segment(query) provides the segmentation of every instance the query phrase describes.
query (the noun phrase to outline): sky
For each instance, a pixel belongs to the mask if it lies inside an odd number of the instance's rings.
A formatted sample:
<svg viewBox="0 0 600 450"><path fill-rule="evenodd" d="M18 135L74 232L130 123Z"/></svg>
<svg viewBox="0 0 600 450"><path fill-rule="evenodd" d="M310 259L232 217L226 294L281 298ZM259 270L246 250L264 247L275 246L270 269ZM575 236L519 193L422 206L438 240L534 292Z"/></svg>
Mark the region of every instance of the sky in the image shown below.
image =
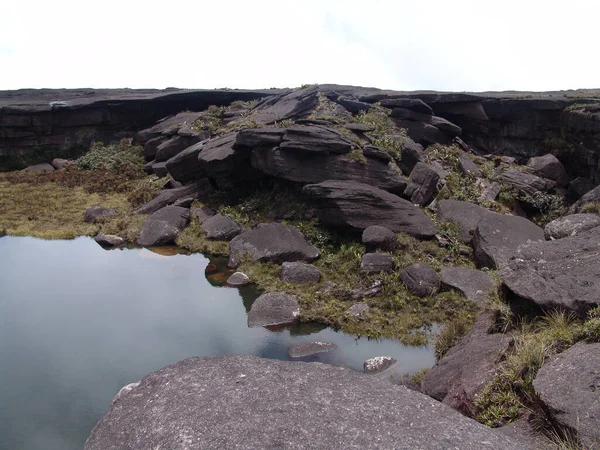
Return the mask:
<svg viewBox="0 0 600 450"><path fill-rule="evenodd" d="M249 88L292 87L315 83L347 84L401 90L427 89L449 91L522 90L542 91L600 87L600 60L598 56L600 4L597 0L544 1L386 0L251 0L178 1L96 0L0 0L0 89L39 88Z"/></svg>

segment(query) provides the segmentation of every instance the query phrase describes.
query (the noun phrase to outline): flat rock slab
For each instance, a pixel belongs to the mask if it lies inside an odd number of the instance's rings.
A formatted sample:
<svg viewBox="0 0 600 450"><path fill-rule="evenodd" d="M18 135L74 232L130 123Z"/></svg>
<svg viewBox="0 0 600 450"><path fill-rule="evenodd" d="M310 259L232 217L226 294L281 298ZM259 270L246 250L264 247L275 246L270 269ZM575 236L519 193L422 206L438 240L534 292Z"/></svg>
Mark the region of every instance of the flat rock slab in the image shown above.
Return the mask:
<svg viewBox="0 0 600 450"><path fill-rule="evenodd" d="M274 292L264 294L258 297L254 302L248 314L248 327L261 326L273 326L286 324L290 324L296 322L299 314L299 306L296 297L283 293Z"/></svg>
<svg viewBox="0 0 600 450"><path fill-rule="evenodd" d="M311 342L313 343L301 344L294 346L289 349L288 354L291 358L300 358L309 356L320 353L326 353L331 351L337 348L337 345L332 343L318 342Z"/></svg>
<svg viewBox="0 0 600 450"><path fill-rule="evenodd" d="M181 232L189 222L190 218L190 209L172 206L167 206L153 213L143 224L137 243L142 246L155 246L173 244Z"/></svg>
<svg viewBox="0 0 600 450"><path fill-rule="evenodd" d="M42 163L30 166L29 166L24 169L21 170L21 172L43 172L54 171L55 169L51 164L45 163Z"/></svg>
<svg viewBox="0 0 600 450"><path fill-rule="evenodd" d="M282 265L282 272L281 277L284 282L294 284L300 284L314 282L319 282L321 278L321 272L313 265L300 262L284 262Z"/></svg>
<svg viewBox="0 0 600 450"><path fill-rule="evenodd" d="M587 310L600 304L600 226L577 235L556 240L536 243L521 247L514 255L501 273L503 281L507 288L522 301L531 302L542 308L557 308L570 310L584 317Z"/></svg>
<svg viewBox="0 0 600 450"><path fill-rule="evenodd" d="M552 221L545 226L544 231L546 239L558 239L574 235L580 232L585 231L600 226L600 214L595 214L581 213L579 214L572 214Z"/></svg>
<svg viewBox="0 0 600 450"><path fill-rule="evenodd" d="M533 174L515 169L509 168L502 172L501 177L502 181L512 186L520 192L527 195L533 195L538 192L546 192L553 188L556 184L556 182L545 178L539 177Z"/></svg>
<svg viewBox="0 0 600 450"><path fill-rule="evenodd" d="M544 403L549 407L551 414L560 424L578 432L579 437L585 448L596 449L600 443L600 343L590 343L580 342L564 352L550 358L540 369L533 383L534 389Z"/></svg>
<svg viewBox="0 0 600 450"><path fill-rule="evenodd" d="M394 266L394 262L392 256L388 254L384 253L368 253L362 256L360 267L362 272L371 273L388 272L392 271Z"/></svg>
<svg viewBox="0 0 600 450"><path fill-rule="evenodd" d="M233 220L220 214L217 214L208 218L202 222L201 227L206 234L208 239L215 240L230 240L241 233L242 231L241 227Z"/></svg>
<svg viewBox="0 0 600 450"><path fill-rule="evenodd" d="M491 277L486 273L475 269L451 267L443 267L440 271L440 276L442 285L458 290L470 300L482 305L486 302L486 294L495 288L495 284Z"/></svg>
<svg viewBox="0 0 600 450"><path fill-rule="evenodd" d="M302 192L310 197L316 204L318 217L325 224L362 231L372 225L384 226L394 232L404 232L419 237L432 237L437 233L437 228L433 221L423 214L421 210L408 201L388 192L366 184L349 181L330 181L308 185L303 188Z"/></svg>
<svg viewBox="0 0 600 450"><path fill-rule="evenodd" d="M149 374L129 393L117 401L92 431L85 445L85 450L148 449L163 448L199 449L222 448L255 449L259 448L314 449L354 448L420 450L446 450L454 447L463 450L522 450L521 444L508 437L499 434L424 395L348 369L317 363L291 362L265 359L249 356L219 356L202 358L191 358Z"/></svg>
<svg viewBox="0 0 600 450"><path fill-rule="evenodd" d="M135 212L138 214L151 214L166 206L168 206L176 202L177 200L188 197L194 197L197 195L199 187L197 183L172 189L166 189L161 191L150 201L139 208Z"/></svg>
<svg viewBox="0 0 600 450"><path fill-rule="evenodd" d="M247 231L235 237L230 243L229 267L235 268L240 264L240 258L248 254L253 260L263 262L273 262L279 264L296 261L310 262L319 257L320 253L318 249L307 242L302 234L296 227L277 223L260 224L252 230Z"/></svg>
<svg viewBox="0 0 600 450"><path fill-rule="evenodd" d="M483 216L490 211L473 203L455 200L441 200L438 204L437 213L437 217L440 222L449 221L457 226L459 233L459 239L464 243L470 243L473 237L477 225Z"/></svg>

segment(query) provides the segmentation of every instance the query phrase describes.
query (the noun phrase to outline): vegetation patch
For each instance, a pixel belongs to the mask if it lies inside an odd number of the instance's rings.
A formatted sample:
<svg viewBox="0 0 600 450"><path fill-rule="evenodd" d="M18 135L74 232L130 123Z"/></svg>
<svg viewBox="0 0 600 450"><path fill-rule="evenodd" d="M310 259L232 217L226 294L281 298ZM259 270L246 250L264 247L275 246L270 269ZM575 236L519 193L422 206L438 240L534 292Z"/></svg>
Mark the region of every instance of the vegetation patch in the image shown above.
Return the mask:
<svg viewBox="0 0 600 450"><path fill-rule="evenodd" d="M402 138L405 138L407 135L405 130L396 126L395 122L389 115L390 111L384 108L379 107L370 109L368 112L361 112L354 117L354 122L373 127L374 131L368 133L372 140L372 144L387 151L393 158L400 160L402 149Z"/></svg>

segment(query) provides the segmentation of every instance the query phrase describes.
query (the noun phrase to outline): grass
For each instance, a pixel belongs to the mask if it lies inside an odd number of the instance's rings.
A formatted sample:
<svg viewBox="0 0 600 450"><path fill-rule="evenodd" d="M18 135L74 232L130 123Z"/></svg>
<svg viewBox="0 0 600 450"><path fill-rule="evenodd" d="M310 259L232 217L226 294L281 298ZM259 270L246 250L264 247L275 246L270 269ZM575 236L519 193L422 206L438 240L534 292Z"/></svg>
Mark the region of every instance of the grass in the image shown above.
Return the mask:
<svg viewBox="0 0 600 450"><path fill-rule="evenodd" d="M367 163L367 159L360 148L358 148L350 151L347 155L348 157L354 161L358 162L362 164L366 164Z"/></svg>
<svg viewBox="0 0 600 450"><path fill-rule="evenodd" d="M600 214L600 203L598 202L587 202L582 204L579 208L579 212L582 213L591 213Z"/></svg>
<svg viewBox="0 0 600 450"><path fill-rule="evenodd" d="M407 137L406 130L398 127L389 115L389 110L382 108L373 108L367 112L361 112L354 117L355 122L375 128L373 131L366 134L372 139L372 144L387 151L394 159L401 159L402 147L402 141L398 138Z"/></svg>
<svg viewBox="0 0 600 450"><path fill-rule="evenodd" d="M474 324L474 319L473 315L467 314L459 314L454 318L443 326L440 331L436 340L434 351L437 362L468 333Z"/></svg>
<svg viewBox="0 0 600 450"><path fill-rule="evenodd" d="M179 247L195 252L199 252L212 255L228 256L229 252L229 242L211 240L207 238L205 233L202 229L197 219L193 217L190 223L177 238L176 243Z"/></svg>

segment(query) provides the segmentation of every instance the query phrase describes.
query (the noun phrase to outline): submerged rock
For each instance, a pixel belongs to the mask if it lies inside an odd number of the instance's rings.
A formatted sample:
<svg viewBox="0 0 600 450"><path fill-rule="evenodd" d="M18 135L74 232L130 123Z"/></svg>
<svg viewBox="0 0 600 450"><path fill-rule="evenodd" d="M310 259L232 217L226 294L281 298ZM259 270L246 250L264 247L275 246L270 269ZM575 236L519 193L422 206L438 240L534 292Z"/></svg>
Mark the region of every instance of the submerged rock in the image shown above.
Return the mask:
<svg viewBox="0 0 600 450"><path fill-rule="evenodd" d="M133 391L114 404L92 431L85 445L85 450L102 450L122 448L236 448L240 449L273 448L397 448L416 450L444 450L451 448L486 450L522 450L522 445L510 438L497 433L424 395L348 369L317 363L292 362L233 355L188 359L147 375Z"/></svg>
<svg viewBox="0 0 600 450"><path fill-rule="evenodd" d="M299 305L295 296L277 292L263 294L254 301L248 315L248 327L261 326L274 326L294 323L297 321L299 313Z"/></svg>
<svg viewBox="0 0 600 450"><path fill-rule="evenodd" d="M300 358L320 353L326 353L331 351L337 348L337 345L332 343L318 342L314 342L312 343L295 345L289 349L288 354L291 358Z"/></svg>
<svg viewBox="0 0 600 450"><path fill-rule="evenodd" d="M114 235L107 235L100 233L93 238L98 244L104 247L115 247L123 245L125 241L122 237Z"/></svg>

